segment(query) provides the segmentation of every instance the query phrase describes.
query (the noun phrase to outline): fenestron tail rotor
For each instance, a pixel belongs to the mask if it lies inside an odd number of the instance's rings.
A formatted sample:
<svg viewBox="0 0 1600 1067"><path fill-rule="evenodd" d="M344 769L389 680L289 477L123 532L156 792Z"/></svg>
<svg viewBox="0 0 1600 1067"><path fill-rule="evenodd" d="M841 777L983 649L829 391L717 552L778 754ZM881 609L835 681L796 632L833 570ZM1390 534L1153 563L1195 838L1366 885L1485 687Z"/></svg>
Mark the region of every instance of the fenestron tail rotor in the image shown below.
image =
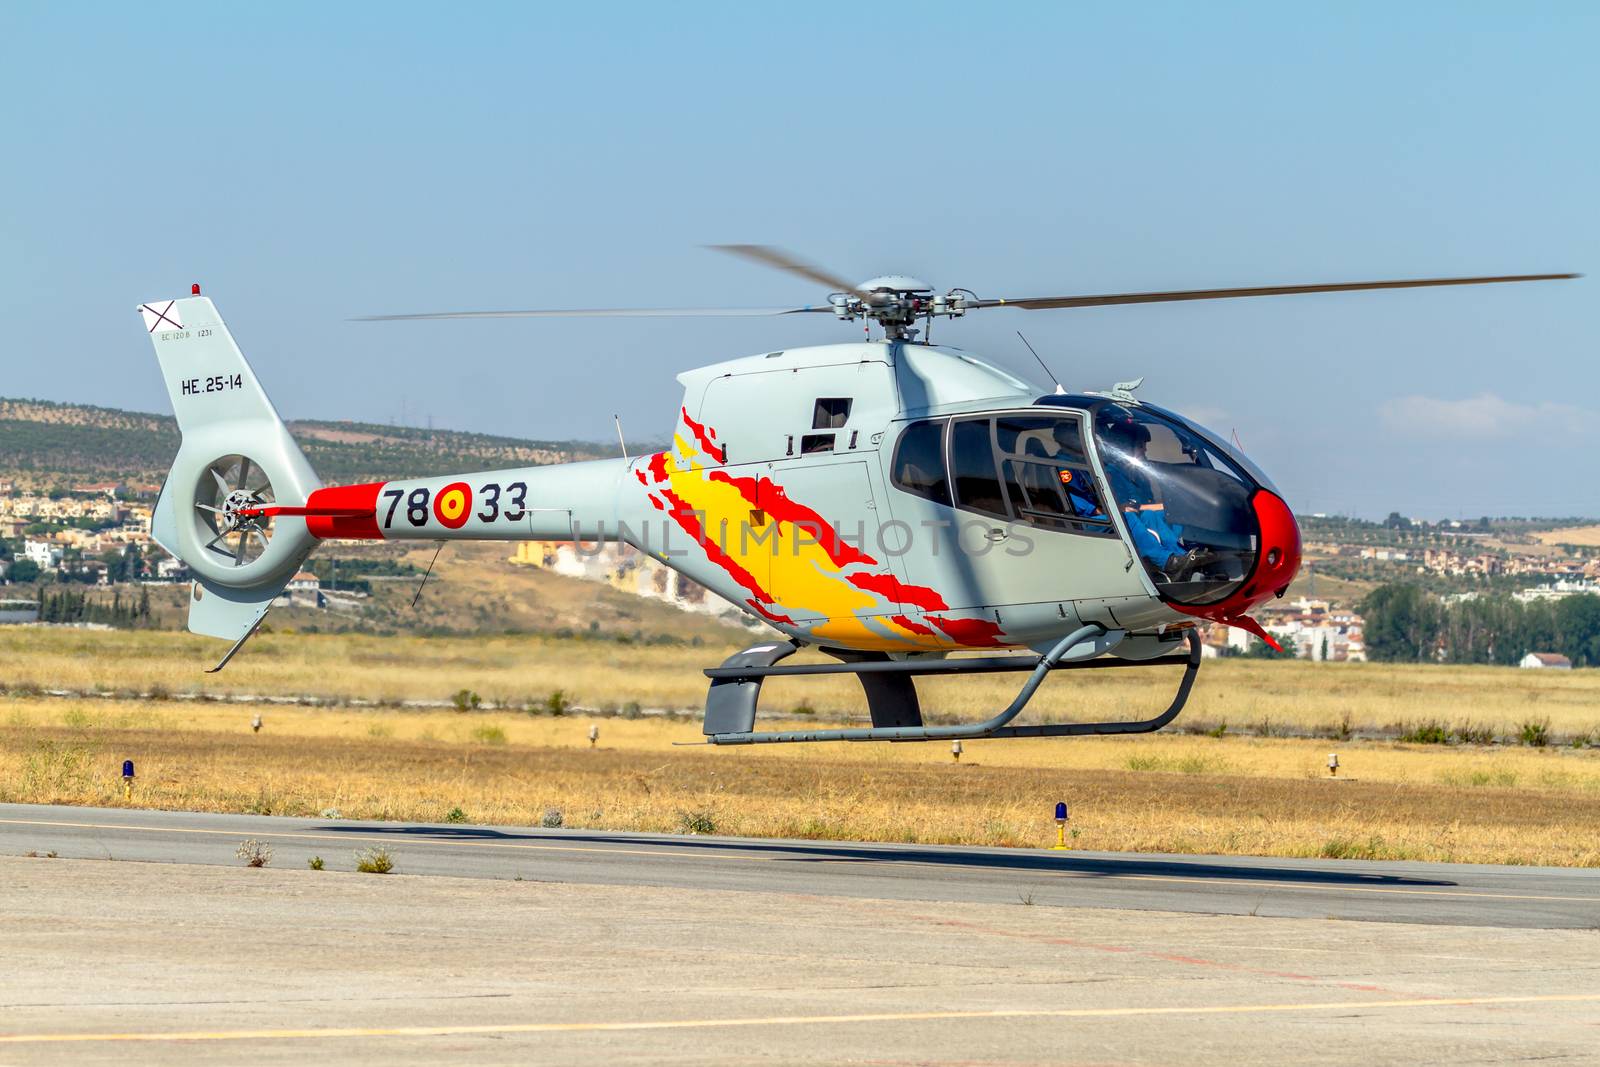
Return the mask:
<svg viewBox="0 0 1600 1067"><path fill-rule="evenodd" d="M211 463L202 474L195 495L195 509L209 531L202 539L203 548L219 560L235 567L247 566L264 554L270 543L273 518L262 510L275 502L271 483L265 471L247 455L233 454L220 457Z"/></svg>
<svg viewBox="0 0 1600 1067"><path fill-rule="evenodd" d="M993 308L1045 310L1201 300L1574 279L1581 276L1575 273L1555 273L1319 283L1233 288L1011 298L983 298L967 288L953 288L942 294L916 279L897 275L882 276L854 286L836 273L810 264L795 254L771 246L738 244L707 246L829 288L827 304L774 308L720 308L467 311L367 316L360 321L419 319L528 317L755 316L831 312L840 320L866 319L878 323L890 340L912 340L918 335L914 325L938 317L957 318L971 311Z"/></svg>

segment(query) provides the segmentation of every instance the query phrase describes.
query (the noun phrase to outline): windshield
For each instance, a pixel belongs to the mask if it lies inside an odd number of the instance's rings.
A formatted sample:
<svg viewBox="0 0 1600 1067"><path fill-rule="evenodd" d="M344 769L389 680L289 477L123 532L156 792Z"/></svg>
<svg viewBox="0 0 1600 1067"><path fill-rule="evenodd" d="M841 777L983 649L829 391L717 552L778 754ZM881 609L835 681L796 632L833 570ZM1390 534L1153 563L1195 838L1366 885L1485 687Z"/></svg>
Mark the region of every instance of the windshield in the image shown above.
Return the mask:
<svg viewBox="0 0 1600 1067"><path fill-rule="evenodd" d="M1143 407L1187 427L1204 438L1211 447L1224 455L1243 470L1257 485L1281 497L1275 485L1259 466L1244 453L1241 447L1213 429L1153 404L1143 403Z"/></svg>
<svg viewBox="0 0 1600 1067"><path fill-rule="evenodd" d="M1098 404L1093 414L1096 441L1110 490L1146 571L1163 595L1173 602L1197 606L1223 600L1242 585L1254 565L1258 544L1258 522L1249 501L1258 483L1237 463L1217 446L1177 419L1144 405Z"/></svg>

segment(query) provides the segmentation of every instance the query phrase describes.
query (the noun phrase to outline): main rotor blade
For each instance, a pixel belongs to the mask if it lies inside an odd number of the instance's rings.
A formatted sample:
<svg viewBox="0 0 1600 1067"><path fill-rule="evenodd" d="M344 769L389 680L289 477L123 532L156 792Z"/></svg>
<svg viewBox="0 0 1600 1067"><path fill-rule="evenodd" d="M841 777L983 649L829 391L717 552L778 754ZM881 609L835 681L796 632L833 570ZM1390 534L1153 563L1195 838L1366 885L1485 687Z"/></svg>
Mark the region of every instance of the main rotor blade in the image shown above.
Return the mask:
<svg viewBox="0 0 1600 1067"><path fill-rule="evenodd" d="M784 308L679 308L647 309L643 308L474 311L377 315L359 317L349 321L384 321L452 319L519 318L546 317L735 317L772 316L803 313L832 312L832 306L803 306Z"/></svg>
<svg viewBox="0 0 1600 1067"><path fill-rule="evenodd" d="M852 293L856 291L855 283L849 282L823 269L804 262L792 254L771 246L739 244L726 245L708 245L710 249L737 256L799 276L812 282L826 286L830 291Z"/></svg>
<svg viewBox="0 0 1600 1067"><path fill-rule="evenodd" d="M1128 304L1352 291L1569 279L1582 276L1574 273L1425 279L1203 290L1013 299L989 299L970 302L967 307L1016 307L1028 310L1056 309Z"/></svg>

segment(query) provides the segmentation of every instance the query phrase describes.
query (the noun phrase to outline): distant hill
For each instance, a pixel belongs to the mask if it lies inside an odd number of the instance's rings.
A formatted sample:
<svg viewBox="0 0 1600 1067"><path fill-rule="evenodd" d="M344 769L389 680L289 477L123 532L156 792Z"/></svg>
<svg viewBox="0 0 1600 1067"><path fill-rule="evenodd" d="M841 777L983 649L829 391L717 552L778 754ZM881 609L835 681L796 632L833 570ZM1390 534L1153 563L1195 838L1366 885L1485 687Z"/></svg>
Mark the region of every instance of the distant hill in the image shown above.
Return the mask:
<svg viewBox="0 0 1600 1067"><path fill-rule="evenodd" d="M0 475L45 485L63 481L89 480L160 484L180 444L175 420L169 416L44 401L0 398ZM615 449L588 441L539 441L446 430L433 430L354 422L291 420L288 424L317 472L326 482L354 482L437 475L483 469L556 463L616 455Z"/></svg>

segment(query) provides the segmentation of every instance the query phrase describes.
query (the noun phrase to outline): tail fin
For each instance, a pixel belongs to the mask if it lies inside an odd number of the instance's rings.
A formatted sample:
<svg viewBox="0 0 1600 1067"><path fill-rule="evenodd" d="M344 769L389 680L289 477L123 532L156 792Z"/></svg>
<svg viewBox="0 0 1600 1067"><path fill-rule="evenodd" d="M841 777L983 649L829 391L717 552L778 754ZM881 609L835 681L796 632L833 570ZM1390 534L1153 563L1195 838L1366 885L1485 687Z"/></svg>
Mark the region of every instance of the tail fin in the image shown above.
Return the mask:
<svg viewBox="0 0 1600 1067"><path fill-rule="evenodd" d="M269 505L302 506L320 482L271 403L210 300L197 294L192 297L141 304L139 311L153 343L182 437L181 447L164 484L152 520L152 539L187 565L195 575L188 623L190 631L240 642L250 635L316 543L301 516L260 513Z"/></svg>

